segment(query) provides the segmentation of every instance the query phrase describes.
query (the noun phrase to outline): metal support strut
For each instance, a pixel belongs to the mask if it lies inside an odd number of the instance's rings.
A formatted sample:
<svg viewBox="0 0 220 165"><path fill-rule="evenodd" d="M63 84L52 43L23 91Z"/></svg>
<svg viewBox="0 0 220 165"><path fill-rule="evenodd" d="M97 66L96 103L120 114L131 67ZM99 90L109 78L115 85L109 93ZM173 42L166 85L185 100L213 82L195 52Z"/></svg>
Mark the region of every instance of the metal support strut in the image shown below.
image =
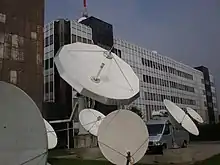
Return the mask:
<svg viewBox="0 0 220 165"><path fill-rule="evenodd" d="M130 165L129 164L131 161L131 154L132 153L128 152L127 153L126 159L127 157L126 165Z"/></svg>

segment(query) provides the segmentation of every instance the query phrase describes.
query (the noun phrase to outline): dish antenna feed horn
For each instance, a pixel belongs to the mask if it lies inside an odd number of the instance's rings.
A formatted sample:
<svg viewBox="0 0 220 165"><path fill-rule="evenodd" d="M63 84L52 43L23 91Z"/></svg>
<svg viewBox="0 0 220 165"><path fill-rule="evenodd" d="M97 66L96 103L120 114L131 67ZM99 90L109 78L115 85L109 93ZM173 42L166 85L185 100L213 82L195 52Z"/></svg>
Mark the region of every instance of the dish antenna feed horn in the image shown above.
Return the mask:
<svg viewBox="0 0 220 165"><path fill-rule="evenodd" d="M106 64L102 63L98 72L96 76L92 76L91 78L93 82L98 83L100 82L100 78L99 77L101 73L101 72L103 69L105 65Z"/></svg>

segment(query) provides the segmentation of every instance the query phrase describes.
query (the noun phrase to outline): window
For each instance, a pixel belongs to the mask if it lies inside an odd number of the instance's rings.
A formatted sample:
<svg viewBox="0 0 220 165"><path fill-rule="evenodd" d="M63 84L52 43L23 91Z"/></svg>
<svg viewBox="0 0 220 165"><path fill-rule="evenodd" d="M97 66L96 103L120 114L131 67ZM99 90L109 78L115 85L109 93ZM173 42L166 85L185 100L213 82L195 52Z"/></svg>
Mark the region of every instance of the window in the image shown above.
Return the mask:
<svg viewBox="0 0 220 165"><path fill-rule="evenodd" d="M82 42L82 38L79 36L77 36L77 42Z"/></svg>
<svg viewBox="0 0 220 165"><path fill-rule="evenodd" d="M91 44L93 43L92 40L88 40L88 43Z"/></svg>
<svg viewBox="0 0 220 165"><path fill-rule="evenodd" d="M85 38L83 38L83 43L87 43L87 39Z"/></svg>
<svg viewBox="0 0 220 165"><path fill-rule="evenodd" d="M54 64L53 58L50 58L50 68L53 68L53 62Z"/></svg>
<svg viewBox="0 0 220 165"><path fill-rule="evenodd" d="M170 133L170 129L169 124L166 124L165 127L164 131L164 135L169 135Z"/></svg>
<svg viewBox="0 0 220 165"><path fill-rule="evenodd" d="M37 33L35 32L31 32L31 39L36 40L37 38Z"/></svg>
<svg viewBox="0 0 220 165"><path fill-rule="evenodd" d="M72 34L72 43L75 43L76 41L76 35Z"/></svg>
<svg viewBox="0 0 220 165"><path fill-rule="evenodd" d="M49 59L46 59L44 62L44 68L45 70L49 69Z"/></svg>
<svg viewBox="0 0 220 165"><path fill-rule="evenodd" d="M14 84L17 84L17 71L11 70L10 73L10 82Z"/></svg>
<svg viewBox="0 0 220 165"><path fill-rule="evenodd" d="M49 45L49 37L46 37L44 41L44 47L50 46Z"/></svg>
<svg viewBox="0 0 220 165"><path fill-rule="evenodd" d="M49 93L49 83L47 83L49 82L45 83L45 93Z"/></svg>
<svg viewBox="0 0 220 165"><path fill-rule="evenodd" d="M5 23L6 21L6 15L2 13L0 13L0 22Z"/></svg>
<svg viewBox="0 0 220 165"><path fill-rule="evenodd" d="M53 82L51 80L49 84L50 84L50 92L53 93Z"/></svg>
<svg viewBox="0 0 220 165"><path fill-rule="evenodd" d="M49 40L49 45L52 45L53 43L53 35L50 35Z"/></svg>
<svg viewBox="0 0 220 165"><path fill-rule="evenodd" d="M11 58L14 60L18 60L19 52L17 48L12 48L11 51Z"/></svg>
<svg viewBox="0 0 220 165"><path fill-rule="evenodd" d="M19 43L19 39L18 35L14 34L12 36L12 47L18 48Z"/></svg>
<svg viewBox="0 0 220 165"><path fill-rule="evenodd" d="M164 125L162 124L149 124L147 125L148 131L150 136L155 136L159 134L162 134L163 129Z"/></svg>
<svg viewBox="0 0 220 165"><path fill-rule="evenodd" d="M10 45L7 43L5 43L4 46L4 57L2 58L9 59L10 55L11 57L11 52Z"/></svg>
<svg viewBox="0 0 220 165"><path fill-rule="evenodd" d="M0 42L0 58L1 60L4 56L4 44L1 44Z"/></svg>
<svg viewBox="0 0 220 165"><path fill-rule="evenodd" d="M0 33L0 44L3 44L4 42L4 37L5 39L4 33Z"/></svg>

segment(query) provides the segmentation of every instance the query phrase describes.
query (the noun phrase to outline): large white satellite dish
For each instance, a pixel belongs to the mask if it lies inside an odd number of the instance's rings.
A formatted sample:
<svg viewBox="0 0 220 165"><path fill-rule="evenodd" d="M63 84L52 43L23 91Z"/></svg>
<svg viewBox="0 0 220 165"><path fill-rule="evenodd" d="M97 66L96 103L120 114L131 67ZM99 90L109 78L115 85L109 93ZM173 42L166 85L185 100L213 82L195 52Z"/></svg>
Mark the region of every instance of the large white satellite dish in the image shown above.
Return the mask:
<svg viewBox="0 0 220 165"><path fill-rule="evenodd" d="M57 143L57 136L52 126L44 119L43 118L47 132L48 145L48 149L52 149L56 147Z"/></svg>
<svg viewBox="0 0 220 165"><path fill-rule="evenodd" d="M186 108L188 114L195 120L200 123L203 123L204 122L202 118L196 111L189 107Z"/></svg>
<svg viewBox="0 0 220 165"><path fill-rule="evenodd" d="M104 118L105 118L105 115L104 115L100 112L93 109L84 109L80 112L79 116L79 120L81 124L85 129L85 130L89 131L92 135L97 136L97 131L98 133L99 126Z"/></svg>
<svg viewBox="0 0 220 165"><path fill-rule="evenodd" d="M174 103L169 100L166 100L165 98L164 103L168 111L175 120L184 128L189 132L194 135L199 135L199 131L196 125L195 124L187 114L179 107Z"/></svg>
<svg viewBox="0 0 220 165"><path fill-rule="evenodd" d="M32 99L23 91L17 87L11 84L4 82L0 81L0 165L17 165L21 164L30 165L45 165L47 160L47 138L45 126L40 111Z"/></svg>
<svg viewBox="0 0 220 165"><path fill-rule="evenodd" d="M107 115L100 125L98 132L98 141L99 147L105 158L109 160L113 164L121 165L126 164L128 155L130 152L130 158L129 164L133 164L139 161L145 154L148 147L148 137L149 139L148 131L146 125L142 119L136 114L128 110L117 110Z"/></svg>
<svg viewBox="0 0 220 165"><path fill-rule="evenodd" d="M56 66L61 77L79 93L85 96L107 105L128 104L135 100L139 95L139 80L137 76L129 65L115 54L104 49L96 45L82 43L78 42L63 46L58 52L54 59Z"/></svg>

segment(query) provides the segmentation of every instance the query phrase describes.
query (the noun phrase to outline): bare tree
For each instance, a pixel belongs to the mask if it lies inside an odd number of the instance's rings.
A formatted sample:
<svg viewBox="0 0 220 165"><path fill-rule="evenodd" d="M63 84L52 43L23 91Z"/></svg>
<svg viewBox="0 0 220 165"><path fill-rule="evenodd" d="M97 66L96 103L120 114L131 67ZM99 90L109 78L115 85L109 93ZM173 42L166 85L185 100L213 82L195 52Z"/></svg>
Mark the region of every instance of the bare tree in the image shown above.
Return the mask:
<svg viewBox="0 0 220 165"><path fill-rule="evenodd" d="M128 109L131 111L135 113L141 117L143 120L143 115L141 111L138 107L134 106L132 106Z"/></svg>

